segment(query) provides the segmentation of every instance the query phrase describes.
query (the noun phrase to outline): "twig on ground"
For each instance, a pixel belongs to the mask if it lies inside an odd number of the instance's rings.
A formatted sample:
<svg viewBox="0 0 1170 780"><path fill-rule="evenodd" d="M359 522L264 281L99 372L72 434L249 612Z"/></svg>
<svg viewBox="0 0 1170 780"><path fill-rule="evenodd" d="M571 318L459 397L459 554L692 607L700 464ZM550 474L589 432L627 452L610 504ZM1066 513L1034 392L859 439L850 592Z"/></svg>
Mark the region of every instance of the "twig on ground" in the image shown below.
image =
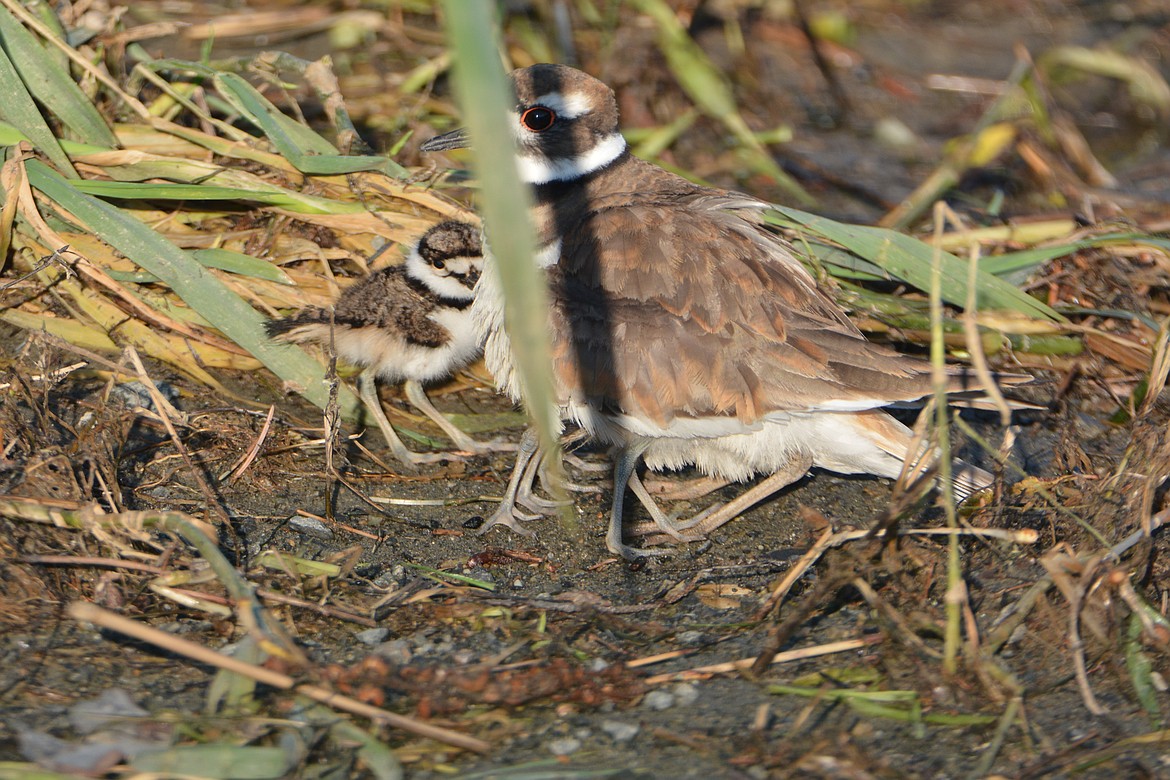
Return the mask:
<svg viewBox="0 0 1170 780"><path fill-rule="evenodd" d="M221 498L213 489L206 479L203 469L195 464L172 422L172 416L178 417L179 413L162 394L146 371L134 347L127 347L125 353L127 359L131 361L141 382L149 394L156 407L156 411L177 451L185 463L204 496L207 510L218 516L221 521L230 526L230 515L222 505Z"/></svg>
<svg viewBox="0 0 1170 780"><path fill-rule="evenodd" d="M819 560L820 556L832 545L832 540L836 537L831 528L826 530L813 546L797 561L753 616L754 620L762 620L772 611L787 594L800 577Z"/></svg>
<svg viewBox="0 0 1170 780"><path fill-rule="evenodd" d="M434 739L443 743L481 753L487 753L492 745L479 739L378 708L316 685L298 684L292 676L238 660L201 645L129 619L85 602L74 602L67 608L70 617L130 636L192 660L236 673L272 687L289 690L335 709L366 717L423 737Z"/></svg>
<svg viewBox="0 0 1170 780"><path fill-rule="evenodd" d="M969 777L973 779L989 777L992 767L1001 750L1009 729L1015 722L1022 706L1022 696L1015 696L1008 703L998 722L994 735L981 755Z"/></svg>
<svg viewBox="0 0 1170 780"><path fill-rule="evenodd" d="M878 634L857 639L846 640L782 652L772 655L767 665L773 665L861 649L879 644L884 640ZM749 671L759 659L750 657L734 661L697 667L679 672L672 672L648 677L644 681L648 686L677 681L706 679L715 675ZM640 660L627 663L627 667L632 668L643 665Z"/></svg>
<svg viewBox="0 0 1170 780"><path fill-rule="evenodd" d="M856 567L853 560L849 560L842 565L831 567L828 574L792 608L787 617L770 631L764 646L748 671L753 675L758 676L772 663L772 659L780 650L796 630L802 626L809 616L829 602L837 591L856 577Z"/></svg>
<svg viewBox="0 0 1170 780"><path fill-rule="evenodd" d="M1096 698L1088 678L1085 656L1085 649L1080 630L1081 617L1086 595L1096 586L1097 579L1094 575L1097 565L1091 561L1081 579L1084 584L1071 594L1069 606L1068 631L1070 651L1072 655L1075 676L1085 707L1094 715L1106 715L1109 711L1101 705Z"/></svg>
<svg viewBox="0 0 1170 780"><path fill-rule="evenodd" d="M927 657L935 659L942 659L944 654L930 647L917 633L902 614L878 594L868 582L863 577L854 577L850 583L856 588L872 609L878 611L888 619L897 630L891 633L898 640L912 647Z"/></svg>
<svg viewBox="0 0 1170 780"><path fill-rule="evenodd" d="M253 444L248 451L229 467L226 478L221 477L221 481L226 481L229 485L244 474L257 457L271 429L275 411L275 406L271 404L261 430Z"/></svg>

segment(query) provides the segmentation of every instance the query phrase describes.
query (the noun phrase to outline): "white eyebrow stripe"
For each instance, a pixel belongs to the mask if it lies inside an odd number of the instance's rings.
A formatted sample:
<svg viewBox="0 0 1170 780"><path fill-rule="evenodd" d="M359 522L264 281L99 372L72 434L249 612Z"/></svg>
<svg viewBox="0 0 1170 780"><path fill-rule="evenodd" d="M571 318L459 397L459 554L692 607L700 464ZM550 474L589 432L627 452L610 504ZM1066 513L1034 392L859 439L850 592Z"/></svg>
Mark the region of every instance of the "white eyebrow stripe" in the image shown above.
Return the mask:
<svg viewBox="0 0 1170 780"><path fill-rule="evenodd" d="M449 275L441 274L426 260L420 255L417 242L412 248L405 261L405 269L408 276L419 282L433 294L440 304L452 301L460 302L471 300L473 296L473 292L460 277ZM447 261L458 259L453 257Z"/></svg>
<svg viewBox="0 0 1170 780"><path fill-rule="evenodd" d="M587 95L577 92L565 94L554 91L541 96L535 100L534 105L543 106L550 109L560 117L571 119L577 118L591 112L593 108Z"/></svg>
<svg viewBox="0 0 1170 780"><path fill-rule="evenodd" d="M569 158L552 160L540 153L526 154L521 153L516 159L522 181L530 184L543 184L555 181L570 181L606 167L620 156L626 149L625 138L619 133L615 132L598 143L585 153Z"/></svg>

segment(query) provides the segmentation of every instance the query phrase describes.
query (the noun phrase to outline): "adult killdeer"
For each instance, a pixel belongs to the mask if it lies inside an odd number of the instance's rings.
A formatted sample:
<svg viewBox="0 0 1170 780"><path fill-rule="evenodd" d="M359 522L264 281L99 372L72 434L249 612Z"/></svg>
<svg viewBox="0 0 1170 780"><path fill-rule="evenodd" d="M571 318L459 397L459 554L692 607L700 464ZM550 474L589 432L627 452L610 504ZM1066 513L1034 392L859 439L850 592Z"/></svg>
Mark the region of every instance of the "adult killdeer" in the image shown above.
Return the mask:
<svg viewBox="0 0 1170 780"><path fill-rule="evenodd" d="M404 264L378 270L346 289L330 311L322 308L309 308L290 317L268 322L268 336L289 342L312 342L327 346L331 344L340 358L363 369L358 381L361 398L378 423L394 456L408 468L449 457L451 453L417 453L407 449L387 419L377 395L376 378L392 382L404 381L407 398L450 437L459 451L481 453L495 446L474 441L437 411L424 392L421 384L442 379L475 360L480 355L480 340L470 310L474 290L483 266L480 229L466 222L447 221L430 228L412 249Z"/></svg>
<svg viewBox="0 0 1170 780"><path fill-rule="evenodd" d="M768 204L740 193L699 186L631 155L620 132L615 94L599 80L566 66L542 64L514 71L514 126L521 176L535 191L533 217L542 244L536 261L545 270L550 290L554 389L562 416L615 447L614 496L606 547L628 558L647 554L622 543L623 486L631 485L666 532L684 539L709 530L815 467L895 478L911 453L911 432L880 407L922 398L932 392L929 364L867 341L794 256L793 247L761 222ZM717 479L745 480L759 474L771 475L731 505L689 527L668 522L639 487L634 468L643 456L651 468L677 468L691 463ZM489 253L471 312L485 339L485 361L502 390L517 401L523 400L510 349L496 269ZM958 463L956 485L961 496L990 484L990 474ZM424 152L467 146L465 133L454 131L424 143ZM954 389L968 389L956 373Z"/></svg>

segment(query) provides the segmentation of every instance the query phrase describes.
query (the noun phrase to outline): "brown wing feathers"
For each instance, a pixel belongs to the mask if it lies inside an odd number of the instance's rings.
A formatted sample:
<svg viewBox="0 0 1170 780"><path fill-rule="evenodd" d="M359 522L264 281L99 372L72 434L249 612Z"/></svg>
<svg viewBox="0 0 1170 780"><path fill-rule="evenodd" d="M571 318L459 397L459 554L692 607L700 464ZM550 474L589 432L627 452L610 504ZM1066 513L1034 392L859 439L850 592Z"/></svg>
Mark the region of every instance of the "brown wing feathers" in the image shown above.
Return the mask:
<svg viewBox="0 0 1170 780"><path fill-rule="evenodd" d="M858 408L917 398L929 392L929 378L922 363L867 341L794 260L776 258L777 237L750 235L741 222L730 232L721 213L696 210L674 220L654 222L651 211L630 206L584 215L579 233L591 238L563 247L559 263L550 273L555 341L574 353L556 356L563 389L587 380L586 394L609 406L665 424L677 416L733 415L749 423L773 411L812 409L834 400L855 403ZM720 232L721 252L704 250L715 234ZM588 368L578 377L578 361ZM627 380L619 388L615 374Z"/></svg>
<svg viewBox="0 0 1170 780"><path fill-rule="evenodd" d="M364 328L384 328L401 335L409 342L432 348L441 347L449 341L451 335L429 317L436 307L434 300L417 290L408 280L402 267L396 266L376 271L368 278L346 290L334 306L333 322L335 327L358 330ZM289 318L271 321L267 326L270 337L285 336L291 340L315 340L326 337L331 315L327 309L312 308L304 310Z"/></svg>

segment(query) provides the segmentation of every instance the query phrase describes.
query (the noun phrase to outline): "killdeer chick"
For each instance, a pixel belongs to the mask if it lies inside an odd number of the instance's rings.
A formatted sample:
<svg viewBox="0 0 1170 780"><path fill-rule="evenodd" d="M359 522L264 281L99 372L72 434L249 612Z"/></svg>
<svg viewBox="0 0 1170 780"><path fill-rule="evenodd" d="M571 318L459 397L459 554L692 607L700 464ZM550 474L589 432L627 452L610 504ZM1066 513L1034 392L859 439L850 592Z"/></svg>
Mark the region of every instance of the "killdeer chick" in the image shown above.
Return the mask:
<svg viewBox="0 0 1170 780"><path fill-rule="evenodd" d="M330 311L322 308L309 308L289 317L267 323L268 336L289 342L311 342L327 346L332 344L338 357L363 369L358 381L361 398L378 423L394 456L408 468L450 457L451 453L415 453L405 446L389 422L377 396L376 379L403 383L409 401L440 427L462 453L483 453L496 445L476 442L435 409L421 386L446 377L475 360L480 355L480 340L469 309L483 265L480 229L468 223L448 220L429 229L412 249L404 264L378 270L346 289Z"/></svg>
<svg viewBox="0 0 1170 780"><path fill-rule="evenodd" d="M643 455L651 468L676 468L692 463L712 477L734 480L770 475L740 498L754 502L803 476L813 466L839 472L895 477L911 453L911 432L880 407L922 398L932 392L930 364L868 341L798 261L791 246L761 221L769 204L740 193L699 186L631 155L620 132L614 92L593 77L566 66L540 64L512 72L516 100L513 115L520 173L534 191L533 217L541 244L536 260L547 276L551 305L548 318L553 355L553 383L560 414L614 447L614 496L607 539L608 550L628 558L649 554L622 542L623 489L628 483L665 531L683 539L730 519L726 507L692 525L672 523L654 509L634 470ZM523 401L505 323L497 266L488 254L471 312L485 339L485 362L502 390L517 401ZM958 470L961 494L988 484L991 475L963 464ZM424 152L467 146L466 134L457 130L426 142ZM969 389L956 373L953 388Z"/></svg>

